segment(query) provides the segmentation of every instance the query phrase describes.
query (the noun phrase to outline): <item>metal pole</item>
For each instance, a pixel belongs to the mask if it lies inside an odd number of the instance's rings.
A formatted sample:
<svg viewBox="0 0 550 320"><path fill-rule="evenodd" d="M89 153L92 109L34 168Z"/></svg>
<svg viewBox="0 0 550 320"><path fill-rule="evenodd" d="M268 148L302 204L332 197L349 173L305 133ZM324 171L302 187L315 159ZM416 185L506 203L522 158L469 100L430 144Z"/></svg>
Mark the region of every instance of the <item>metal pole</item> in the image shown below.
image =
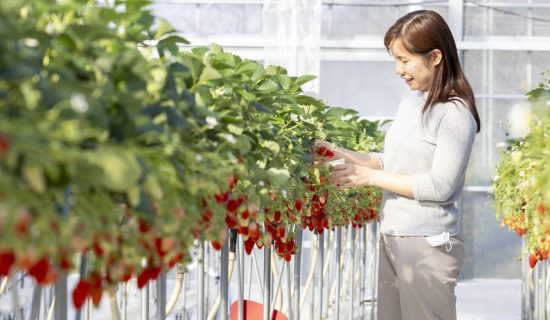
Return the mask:
<svg viewBox="0 0 550 320"><path fill-rule="evenodd" d="M291 275L291 262L284 262L288 264L287 265L286 271L287 275L286 274L287 282L287 300L288 312L287 312L289 320L293 320L294 319L292 313L292 300Z"/></svg>
<svg viewBox="0 0 550 320"><path fill-rule="evenodd" d="M142 288L141 295L141 319L144 320L149 320L149 283L148 283ZM145 267L147 266L147 262L146 259L142 259L142 266Z"/></svg>
<svg viewBox="0 0 550 320"><path fill-rule="evenodd" d="M364 226L361 231L361 244L362 242L361 251L361 258L360 256L361 264L361 282L360 280L361 286L360 294L361 304L361 319L365 319L365 308L363 304L366 293L366 287L365 280L366 282L367 254L367 249L366 226Z"/></svg>
<svg viewBox="0 0 550 320"><path fill-rule="evenodd" d="M301 298L300 296L301 282L300 278L301 268L301 256L302 250L298 250L294 258L294 310L293 319L300 320L300 302ZM302 229L298 229L296 236L296 244L299 248L303 248L302 243ZM288 309L292 311L292 308Z"/></svg>
<svg viewBox="0 0 550 320"><path fill-rule="evenodd" d="M204 265L204 242L198 241L199 246L198 271L197 277L198 281L198 294L197 298L198 300L197 304L198 308L198 319L202 320L205 319L204 300L205 296L204 289L204 274L205 270Z"/></svg>
<svg viewBox="0 0 550 320"><path fill-rule="evenodd" d="M33 320L38 319L39 312L41 304L41 299L42 287L37 284L36 284L33 291L31 310L31 314L30 319Z"/></svg>
<svg viewBox="0 0 550 320"><path fill-rule="evenodd" d="M227 240L227 232L225 232L224 238L225 236L224 244L221 249L221 264L220 293L221 298L220 303L220 311L221 311L220 315L222 320L228 320L228 277L229 255L229 244Z"/></svg>
<svg viewBox="0 0 550 320"><path fill-rule="evenodd" d="M323 303L323 277L324 255L324 237L323 233L318 235L319 240L318 242L319 250L319 254L320 260L318 266L318 297L317 301L318 311L318 319L322 319Z"/></svg>
<svg viewBox="0 0 550 320"><path fill-rule="evenodd" d="M87 252L83 252L80 257L80 261L79 272L80 279L83 279L85 276L87 272L88 254ZM80 309L78 309L76 315L76 320L80 320L81 318L81 314L82 310Z"/></svg>
<svg viewBox="0 0 550 320"><path fill-rule="evenodd" d="M160 275L157 281L157 316L159 320L165 320L166 316L166 294L167 278L166 271L162 270Z"/></svg>
<svg viewBox="0 0 550 320"><path fill-rule="evenodd" d="M336 263L337 267L336 271L337 281L336 302L335 315L335 319L337 320L339 319L340 309L340 302L341 280L341 248L342 236L341 231L342 233L341 227L337 227L336 230L336 257L337 261Z"/></svg>
<svg viewBox="0 0 550 320"><path fill-rule="evenodd" d="M54 319L59 320L67 320L67 277L66 273L62 272L61 273L55 285L55 295L56 299L55 306Z"/></svg>
<svg viewBox="0 0 550 320"><path fill-rule="evenodd" d="M380 254L379 249L378 243L379 241L378 236L379 238L378 229L378 224L375 220L372 223L372 250L374 253L374 262L372 266L371 272L373 280L372 283L372 289L371 310L371 319L374 319L374 300L376 296L376 303L378 306L378 292L377 288L378 284L378 255Z"/></svg>
<svg viewBox="0 0 550 320"><path fill-rule="evenodd" d="M263 304L264 302L263 311L263 320L271 320L271 304L270 306L271 300L271 244L264 246L264 285Z"/></svg>
<svg viewBox="0 0 550 320"><path fill-rule="evenodd" d="M354 301L355 293L354 295L355 285L355 245L356 231L354 227L350 226L351 238L350 236L351 254L351 260L350 289L350 295L349 308L350 310L349 315L349 319L352 320L354 316Z"/></svg>
<svg viewBox="0 0 550 320"><path fill-rule="evenodd" d="M243 241L242 236L238 236L237 258L238 276L238 320L244 320L244 254ZM250 272L249 277L251 278L252 274Z"/></svg>

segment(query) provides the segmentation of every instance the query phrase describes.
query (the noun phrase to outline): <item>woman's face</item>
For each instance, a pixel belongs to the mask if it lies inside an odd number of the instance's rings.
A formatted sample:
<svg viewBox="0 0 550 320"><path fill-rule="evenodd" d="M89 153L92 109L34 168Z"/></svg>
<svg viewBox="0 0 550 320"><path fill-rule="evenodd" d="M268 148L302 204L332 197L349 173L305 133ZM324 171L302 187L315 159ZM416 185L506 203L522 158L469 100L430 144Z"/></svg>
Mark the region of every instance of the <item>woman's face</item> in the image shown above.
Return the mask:
<svg viewBox="0 0 550 320"><path fill-rule="evenodd" d="M391 52L396 62L396 66L395 71L409 86L411 90L418 91L428 91L430 87L435 73L435 69L441 60L441 52L436 49L426 56L410 53L402 46L402 41L398 38L391 43Z"/></svg>

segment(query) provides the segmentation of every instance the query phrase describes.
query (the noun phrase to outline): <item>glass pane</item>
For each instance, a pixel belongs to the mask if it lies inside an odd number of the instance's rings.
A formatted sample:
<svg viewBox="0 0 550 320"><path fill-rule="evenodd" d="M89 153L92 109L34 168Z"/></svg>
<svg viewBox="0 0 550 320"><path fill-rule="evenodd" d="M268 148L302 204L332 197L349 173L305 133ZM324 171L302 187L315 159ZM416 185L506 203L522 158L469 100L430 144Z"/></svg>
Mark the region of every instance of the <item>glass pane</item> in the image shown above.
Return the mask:
<svg viewBox="0 0 550 320"><path fill-rule="evenodd" d="M350 62L322 61L321 65L320 82L320 98L326 100L329 105L338 106L356 109L361 115L371 117L394 117L399 103L406 87L399 77L394 72L394 63L390 61Z"/></svg>
<svg viewBox="0 0 550 320"><path fill-rule="evenodd" d="M187 34L194 34L198 33L196 25L195 11L197 6L194 4L187 4L163 2L153 2L151 5L151 9L154 15L161 17L169 21L176 30L185 36Z"/></svg>
<svg viewBox="0 0 550 320"><path fill-rule="evenodd" d="M550 8L537 8L533 9L532 16L542 20L532 20L533 28L533 36L545 36L550 37ZM548 0L543 0L547 3L548 3ZM540 21L545 20L547 21Z"/></svg>
<svg viewBox="0 0 550 320"><path fill-rule="evenodd" d="M518 8L476 7L467 6L465 9L465 36L527 36L527 31L528 19L525 17L530 15L528 8Z"/></svg>
<svg viewBox="0 0 550 320"><path fill-rule="evenodd" d="M527 64L529 60L527 51L480 51L473 50L464 52L464 67L465 73L472 86L475 94L523 94L528 90L527 73Z"/></svg>
<svg viewBox="0 0 550 320"><path fill-rule="evenodd" d="M200 5L200 18L199 22L200 28L200 34L209 35L216 34L241 33L261 33L261 5L248 5L214 4Z"/></svg>
<svg viewBox="0 0 550 320"><path fill-rule="evenodd" d="M550 76L550 53L542 51L534 51L532 54L532 86L534 87L543 81L548 79Z"/></svg>
<svg viewBox="0 0 550 320"><path fill-rule="evenodd" d="M495 211L492 201L492 196L486 193L478 192L467 192L463 192L461 208L463 215L463 237L465 242L466 256L464 266L461 275L461 279L482 278L520 278L522 273L521 270L522 263L513 257L521 256L521 238L514 233L505 228L501 227L499 222L496 219Z"/></svg>
<svg viewBox="0 0 550 320"><path fill-rule="evenodd" d="M509 130L509 124L512 119L513 111L522 106L527 104L526 99L476 99L477 108L481 119L481 131L476 136L468 169L466 173L466 185L476 185L487 186L491 184L494 173L494 169L498 159L501 146L508 138L506 134Z"/></svg>
<svg viewBox="0 0 550 320"><path fill-rule="evenodd" d="M386 31L394 22L408 11L408 7L372 6L329 5L323 5L322 35L341 37L342 36L365 35L383 35Z"/></svg>

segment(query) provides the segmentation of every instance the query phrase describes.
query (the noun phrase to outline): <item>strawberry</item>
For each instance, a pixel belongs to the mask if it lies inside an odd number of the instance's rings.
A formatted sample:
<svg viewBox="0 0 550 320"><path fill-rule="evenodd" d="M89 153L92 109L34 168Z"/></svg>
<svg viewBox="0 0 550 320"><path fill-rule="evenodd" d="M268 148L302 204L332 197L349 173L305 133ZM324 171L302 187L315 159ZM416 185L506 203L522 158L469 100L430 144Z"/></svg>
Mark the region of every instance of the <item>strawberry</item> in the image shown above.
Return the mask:
<svg viewBox="0 0 550 320"><path fill-rule="evenodd" d="M545 214L546 209L545 205L543 203L539 203L539 205L537 207L537 211L541 216Z"/></svg>
<svg viewBox="0 0 550 320"><path fill-rule="evenodd" d="M276 212L275 210L274 217L274 221L276 222L280 222L281 218L281 213L278 209Z"/></svg>
<svg viewBox="0 0 550 320"><path fill-rule="evenodd" d="M29 275L33 276L36 280L38 284L45 284L46 277L49 271L50 267L50 265L49 260L45 257L43 257L34 264L28 271Z"/></svg>
<svg viewBox="0 0 550 320"><path fill-rule="evenodd" d="M238 202L236 200L232 199L230 200L229 200L226 206L227 211L232 213L236 212L239 206Z"/></svg>
<svg viewBox="0 0 550 320"><path fill-rule="evenodd" d="M324 157L330 158L334 157L334 151L330 149L322 146L318 148L317 153L319 156Z"/></svg>
<svg viewBox="0 0 550 320"><path fill-rule="evenodd" d="M148 283L150 279L150 275L147 269L145 269L138 275L137 280L137 285L139 289L141 289Z"/></svg>
<svg viewBox="0 0 550 320"><path fill-rule="evenodd" d="M296 199L295 202L295 209L298 211L302 211L302 203L300 199Z"/></svg>
<svg viewBox="0 0 550 320"><path fill-rule="evenodd" d="M232 214L228 213L225 219L225 221L227 225L228 228L234 228L236 226L237 222Z"/></svg>
<svg viewBox="0 0 550 320"><path fill-rule="evenodd" d="M220 251L222 246L219 242L215 241L211 241L211 244L213 248L217 251Z"/></svg>
<svg viewBox="0 0 550 320"><path fill-rule="evenodd" d="M251 254L255 243L254 240L253 241L251 237L247 239L244 244L246 253L249 255Z"/></svg>
<svg viewBox="0 0 550 320"><path fill-rule="evenodd" d="M4 133L0 133L0 157L2 157L9 152L11 146L9 137Z"/></svg>
<svg viewBox="0 0 550 320"><path fill-rule="evenodd" d="M80 279L72 293L73 301L74 306L77 310L81 308L84 304L86 300L91 293L92 286L88 281L81 279Z"/></svg>
<svg viewBox="0 0 550 320"><path fill-rule="evenodd" d="M5 276L9 275L11 268L15 262L15 258L16 258L14 253L10 251L5 251L7 252L0 252L0 276Z"/></svg>
<svg viewBox="0 0 550 320"><path fill-rule="evenodd" d="M533 254L532 253L529 257L529 266L532 268L534 268L537 263L537 257Z"/></svg>

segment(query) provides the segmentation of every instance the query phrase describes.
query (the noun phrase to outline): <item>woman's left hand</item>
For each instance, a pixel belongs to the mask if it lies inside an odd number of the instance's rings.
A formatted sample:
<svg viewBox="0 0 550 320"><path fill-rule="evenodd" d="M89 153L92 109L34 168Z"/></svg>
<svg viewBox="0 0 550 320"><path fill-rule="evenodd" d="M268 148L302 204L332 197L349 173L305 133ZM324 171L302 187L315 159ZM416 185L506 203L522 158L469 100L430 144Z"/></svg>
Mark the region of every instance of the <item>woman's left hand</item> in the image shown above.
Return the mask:
<svg viewBox="0 0 550 320"><path fill-rule="evenodd" d="M341 164L343 165L338 165L332 168L330 176L330 181L340 189L345 189L355 187L359 187L369 185L371 185L372 169L364 166L360 166L355 164Z"/></svg>

